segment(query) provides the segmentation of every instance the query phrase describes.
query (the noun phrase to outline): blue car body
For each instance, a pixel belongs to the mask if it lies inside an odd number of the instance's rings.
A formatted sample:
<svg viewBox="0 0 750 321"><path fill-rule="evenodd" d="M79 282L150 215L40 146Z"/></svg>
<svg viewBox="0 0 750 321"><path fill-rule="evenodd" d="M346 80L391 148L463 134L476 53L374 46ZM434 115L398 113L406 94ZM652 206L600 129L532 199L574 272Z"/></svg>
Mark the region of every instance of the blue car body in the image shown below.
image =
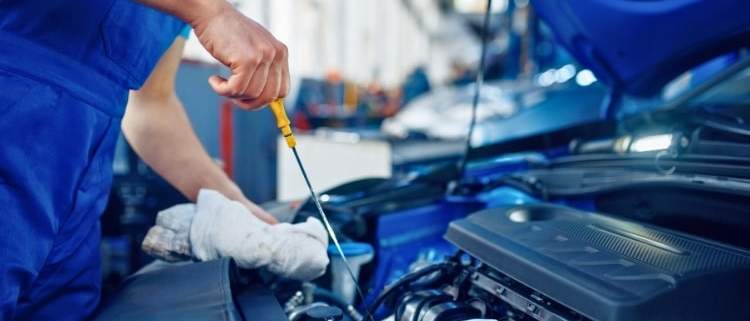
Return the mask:
<svg viewBox="0 0 750 321"><path fill-rule="evenodd" d="M599 81L607 86L611 95L600 104L539 105L508 118L480 125L486 138L476 161L471 163L462 180L486 187L478 191L465 193L459 198L443 196L450 187L438 188L426 194L424 202L394 210L381 209L371 216L376 231L365 240L373 243L376 257L365 276L370 302L386 286L407 272L423 264L440 260L456 249L441 238L450 222L480 209L540 202L539 198L521 189L506 185L486 188L492 182L507 175L531 169L535 166L568 155L570 151L569 140L561 139L556 143L548 138L575 131L578 127L594 124L616 128L619 120L627 116L653 110L655 105L633 103L629 97L639 99L656 96L670 80L693 68L695 80L708 78L737 60L736 50L750 43L750 2L733 0L700 1L694 0L630 1L621 0L560 1L531 1L541 18L555 34L558 41L584 66L592 70ZM550 201L588 211L597 210L593 198L558 198ZM395 189L411 184L408 179L394 177L392 185ZM343 207L353 204L351 199L337 203L333 201L327 205ZM612 138L613 130L602 130L602 139ZM520 145L522 153L507 153ZM356 199L366 198L367 192L360 191ZM596 133L600 126L595 125L587 131Z"/></svg>

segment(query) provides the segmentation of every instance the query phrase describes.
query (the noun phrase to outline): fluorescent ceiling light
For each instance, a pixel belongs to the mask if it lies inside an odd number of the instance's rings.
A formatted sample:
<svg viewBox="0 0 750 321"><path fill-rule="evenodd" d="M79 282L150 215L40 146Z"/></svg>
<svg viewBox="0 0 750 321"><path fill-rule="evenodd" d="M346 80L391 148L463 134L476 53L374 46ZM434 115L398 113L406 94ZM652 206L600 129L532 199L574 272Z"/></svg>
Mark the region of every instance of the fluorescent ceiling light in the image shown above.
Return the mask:
<svg viewBox="0 0 750 321"><path fill-rule="evenodd" d="M563 66L555 72L555 81L558 83L564 83L576 76L576 68L572 64L568 64L564 66Z"/></svg>
<svg viewBox="0 0 750 321"><path fill-rule="evenodd" d="M586 69L579 71L576 77L576 83L581 86L585 87L590 85L597 81L596 77L595 76L591 70Z"/></svg>

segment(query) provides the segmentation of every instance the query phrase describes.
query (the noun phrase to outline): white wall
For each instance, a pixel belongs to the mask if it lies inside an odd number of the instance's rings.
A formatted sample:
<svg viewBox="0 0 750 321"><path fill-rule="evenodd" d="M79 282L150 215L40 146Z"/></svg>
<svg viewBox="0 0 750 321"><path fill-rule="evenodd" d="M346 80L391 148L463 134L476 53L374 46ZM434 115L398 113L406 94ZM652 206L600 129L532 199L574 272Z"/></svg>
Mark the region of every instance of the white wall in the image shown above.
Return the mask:
<svg viewBox="0 0 750 321"><path fill-rule="evenodd" d="M268 27L274 35L290 47L290 68L293 78L308 77L324 77L329 70L337 70L347 79L363 83L375 80L387 86L398 85L416 65L427 65L433 82L441 82L447 77L452 53L442 49L441 41L455 42L456 33L451 34L449 38L430 36L419 28L415 20L406 10L400 0L236 0L235 2L244 13ZM419 11L426 15L427 28L431 33L441 29L441 22L433 0L414 0L415 5ZM212 60L192 36L189 42L186 57L206 61Z"/></svg>
<svg viewBox="0 0 750 321"><path fill-rule="evenodd" d="M344 141L331 138L300 134L296 135L298 142L297 149L304 164L310 180L317 192L321 192L345 183L364 178L386 178L391 176L391 147L386 141L364 140ZM277 189L276 196L278 201L288 201L304 199L309 195L306 185L291 150L287 147L283 137L279 136L277 140Z"/></svg>

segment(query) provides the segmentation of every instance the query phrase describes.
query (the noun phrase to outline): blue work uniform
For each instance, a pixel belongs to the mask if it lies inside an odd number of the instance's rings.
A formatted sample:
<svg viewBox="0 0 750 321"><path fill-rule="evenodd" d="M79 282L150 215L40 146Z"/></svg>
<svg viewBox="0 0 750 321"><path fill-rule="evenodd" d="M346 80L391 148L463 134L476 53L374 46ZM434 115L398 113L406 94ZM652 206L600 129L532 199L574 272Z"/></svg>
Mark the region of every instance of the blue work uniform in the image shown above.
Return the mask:
<svg viewBox="0 0 750 321"><path fill-rule="evenodd" d="M82 320L90 316L97 307L101 281L99 249L100 232L99 217L107 201L111 183L113 154L129 90L140 87L159 59L185 25L178 19L127 0L1 0L0 5L0 147L0 320Z"/></svg>

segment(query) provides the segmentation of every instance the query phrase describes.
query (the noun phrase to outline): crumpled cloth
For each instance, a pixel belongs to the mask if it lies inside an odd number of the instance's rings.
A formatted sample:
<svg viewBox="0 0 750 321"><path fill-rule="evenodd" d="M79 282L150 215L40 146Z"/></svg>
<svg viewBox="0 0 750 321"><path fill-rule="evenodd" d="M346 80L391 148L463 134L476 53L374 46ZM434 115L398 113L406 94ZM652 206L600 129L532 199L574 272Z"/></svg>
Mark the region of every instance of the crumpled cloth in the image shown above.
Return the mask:
<svg viewBox="0 0 750 321"><path fill-rule="evenodd" d="M240 267L251 269L264 268L273 273L286 278L305 281L313 279L323 274L329 262L327 254L328 238L324 227L318 219L310 218L304 223L292 224L286 223L270 225L257 218L241 203L230 200L218 192L204 189L200 191L196 204L183 204L174 206L158 213L156 223L149 231L142 245L144 251L153 256L171 262L192 259L206 261L224 257L233 258Z"/></svg>

